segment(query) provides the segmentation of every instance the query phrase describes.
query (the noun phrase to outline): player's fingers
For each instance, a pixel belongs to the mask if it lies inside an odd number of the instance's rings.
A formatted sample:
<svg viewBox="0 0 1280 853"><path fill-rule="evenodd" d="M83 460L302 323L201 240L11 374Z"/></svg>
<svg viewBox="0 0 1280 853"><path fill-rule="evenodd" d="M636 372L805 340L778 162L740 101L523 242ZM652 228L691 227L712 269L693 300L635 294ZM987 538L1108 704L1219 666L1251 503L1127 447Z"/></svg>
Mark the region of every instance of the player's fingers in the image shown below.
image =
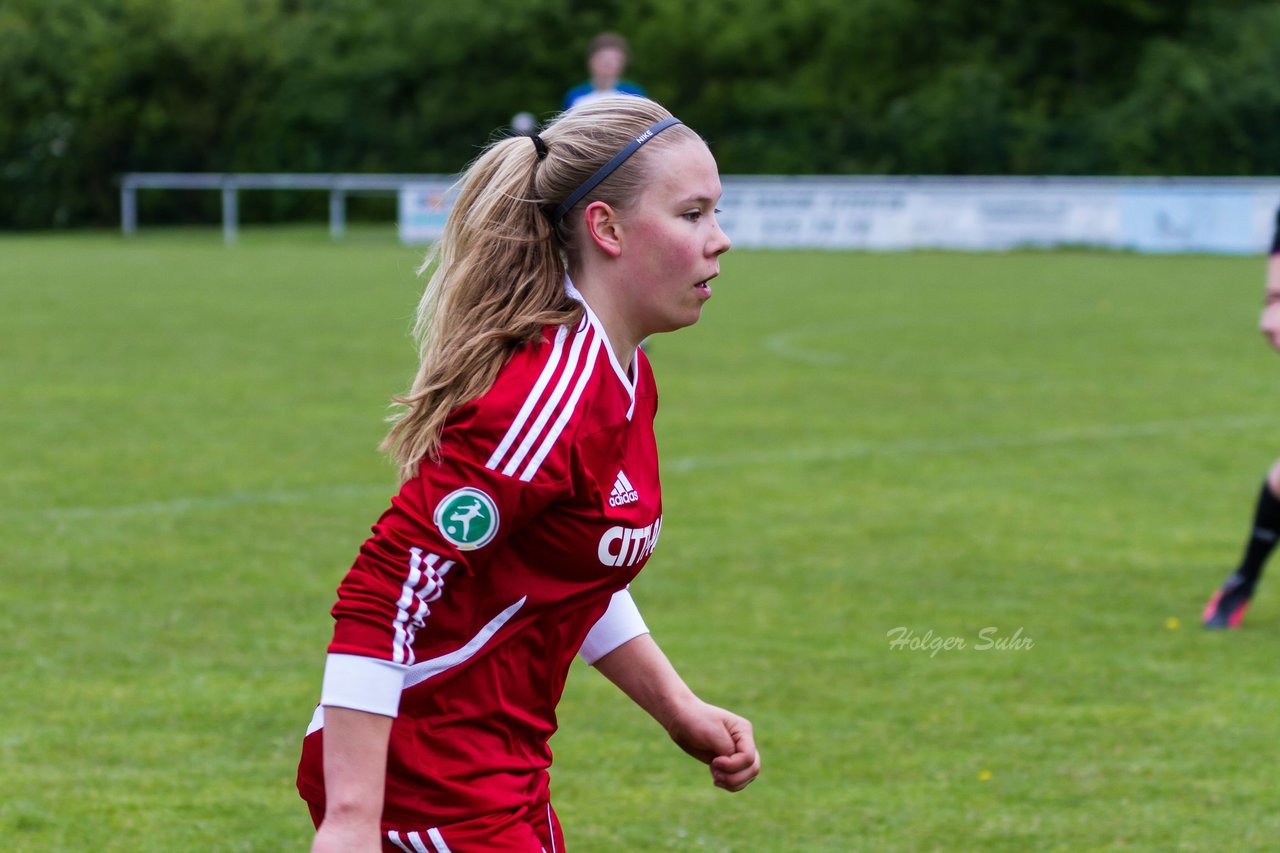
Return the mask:
<svg viewBox="0 0 1280 853"><path fill-rule="evenodd" d="M751 760L744 766L731 772L722 768L712 767L712 773L713 781L716 786L732 792L740 791L748 785L759 775L760 767L760 757L758 751L751 756ZM730 760L737 756L723 757Z"/></svg>
<svg viewBox="0 0 1280 853"><path fill-rule="evenodd" d="M729 733L732 738L736 752L754 755L758 751L754 742L753 729L751 723L746 719L735 717L728 726Z"/></svg>
<svg viewBox="0 0 1280 853"><path fill-rule="evenodd" d="M727 774L737 773L752 767L759 767L760 759L758 750L753 745L748 749L741 749L731 754L717 756L710 763L712 770Z"/></svg>
<svg viewBox="0 0 1280 853"><path fill-rule="evenodd" d="M731 754L718 756L711 763L712 776L716 785L731 791L741 790L759 774L761 763L759 752L755 745L751 724L747 721L737 717L729 726L729 731L733 739L735 751Z"/></svg>
<svg viewBox="0 0 1280 853"><path fill-rule="evenodd" d="M757 752L752 727L749 721L736 716L729 716L723 723L731 741L730 749L721 750L721 754L712 763L722 769L730 772L734 772L750 764Z"/></svg>

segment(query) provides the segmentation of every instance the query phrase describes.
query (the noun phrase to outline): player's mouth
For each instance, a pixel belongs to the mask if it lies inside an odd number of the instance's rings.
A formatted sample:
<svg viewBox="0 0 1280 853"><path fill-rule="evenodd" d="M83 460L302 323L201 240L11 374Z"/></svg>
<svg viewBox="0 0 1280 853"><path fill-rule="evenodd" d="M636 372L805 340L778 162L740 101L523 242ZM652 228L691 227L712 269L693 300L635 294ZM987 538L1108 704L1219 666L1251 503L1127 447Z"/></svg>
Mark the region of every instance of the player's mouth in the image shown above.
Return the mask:
<svg viewBox="0 0 1280 853"><path fill-rule="evenodd" d="M694 285L694 289L704 298L710 298L712 291L710 284L710 280L718 275L718 272L707 279L697 283Z"/></svg>

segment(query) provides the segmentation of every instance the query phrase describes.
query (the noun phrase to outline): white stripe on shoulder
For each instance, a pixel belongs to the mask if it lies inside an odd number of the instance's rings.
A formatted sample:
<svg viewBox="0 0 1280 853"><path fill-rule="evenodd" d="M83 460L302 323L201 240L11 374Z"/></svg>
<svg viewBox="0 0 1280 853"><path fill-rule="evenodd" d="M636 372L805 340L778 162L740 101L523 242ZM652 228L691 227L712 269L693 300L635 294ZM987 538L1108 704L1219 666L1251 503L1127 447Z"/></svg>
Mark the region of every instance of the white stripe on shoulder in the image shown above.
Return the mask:
<svg viewBox="0 0 1280 853"><path fill-rule="evenodd" d="M531 449L551 419L556 416L564 402L565 393L574 377L580 370L589 375L593 366L596 336L593 330L589 329L574 335L560 378L542 406L537 416L527 430L523 439L501 470L504 475L512 476L526 460ZM589 357L583 365L583 349L588 351ZM576 395L569 403L576 402Z"/></svg>
<svg viewBox="0 0 1280 853"><path fill-rule="evenodd" d="M519 435L542 392L554 374L561 357L568 332L566 327L561 326L557 331L548 361L507 432L487 462L486 467L490 469L496 469L499 463Z"/></svg>
<svg viewBox="0 0 1280 853"><path fill-rule="evenodd" d="M390 829L387 833L388 840L397 847L406 853L414 853L401 840L398 832Z"/></svg>
<svg viewBox="0 0 1280 853"><path fill-rule="evenodd" d="M599 336L592 336L585 365L569 398L561 410L558 417L547 434L537 452L520 475L520 479L527 482L532 478L555 444L576 409L577 403L587 382L590 378L600 349L603 345L603 339Z"/></svg>
<svg viewBox="0 0 1280 853"><path fill-rule="evenodd" d="M474 656L520 609L528 599L525 595L497 615L463 646L453 652L414 664L405 671L403 686L407 689L465 662Z"/></svg>

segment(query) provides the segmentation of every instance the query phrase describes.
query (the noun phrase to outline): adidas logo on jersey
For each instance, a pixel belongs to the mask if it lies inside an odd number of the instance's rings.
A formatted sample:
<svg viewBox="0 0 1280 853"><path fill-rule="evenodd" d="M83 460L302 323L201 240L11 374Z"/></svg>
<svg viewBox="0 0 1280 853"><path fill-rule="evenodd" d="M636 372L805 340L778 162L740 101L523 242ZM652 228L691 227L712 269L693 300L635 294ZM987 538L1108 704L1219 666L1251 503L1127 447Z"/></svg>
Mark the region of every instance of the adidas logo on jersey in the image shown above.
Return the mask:
<svg viewBox="0 0 1280 853"><path fill-rule="evenodd" d="M617 507L637 502L639 498L638 492L634 488L623 471L619 470L607 504L612 507Z"/></svg>

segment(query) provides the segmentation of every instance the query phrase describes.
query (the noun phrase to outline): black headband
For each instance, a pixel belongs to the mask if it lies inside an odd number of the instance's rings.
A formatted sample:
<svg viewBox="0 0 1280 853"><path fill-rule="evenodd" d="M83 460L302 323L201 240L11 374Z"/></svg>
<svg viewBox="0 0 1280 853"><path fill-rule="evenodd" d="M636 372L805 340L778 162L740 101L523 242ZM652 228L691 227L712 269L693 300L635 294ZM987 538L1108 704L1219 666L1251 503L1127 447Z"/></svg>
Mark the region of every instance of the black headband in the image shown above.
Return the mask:
<svg viewBox="0 0 1280 853"><path fill-rule="evenodd" d="M542 160L548 155L548 147L544 140L537 134L531 134L530 137L534 145L538 162Z"/></svg>
<svg viewBox="0 0 1280 853"><path fill-rule="evenodd" d="M584 197L595 188L639 149L642 145L662 131L674 125L681 124L680 119L669 117L652 125L633 139L563 201L557 208L551 218L552 223L556 224Z"/></svg>

